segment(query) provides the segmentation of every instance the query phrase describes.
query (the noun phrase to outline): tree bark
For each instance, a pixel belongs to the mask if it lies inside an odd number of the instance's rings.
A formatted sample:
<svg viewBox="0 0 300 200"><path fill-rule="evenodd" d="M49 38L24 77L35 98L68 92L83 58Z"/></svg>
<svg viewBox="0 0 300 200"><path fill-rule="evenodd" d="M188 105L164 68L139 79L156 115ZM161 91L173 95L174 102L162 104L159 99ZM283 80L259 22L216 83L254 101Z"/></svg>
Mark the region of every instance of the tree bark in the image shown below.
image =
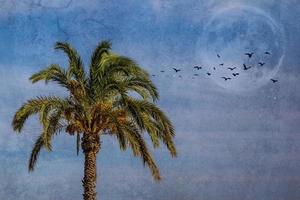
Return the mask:
<svg viewBox="0 0 300 200"><path fill-rule="evenodd" d="M96 134L90 134L84 133L82 140L82 146L83 152L85 156L84 171L84 177L82 181L84 190L83 199L86 200L96 200L97 198L96 188L97 176L97 166L96 168L97 154L100 149L100 143L99 136Z"/></svg>

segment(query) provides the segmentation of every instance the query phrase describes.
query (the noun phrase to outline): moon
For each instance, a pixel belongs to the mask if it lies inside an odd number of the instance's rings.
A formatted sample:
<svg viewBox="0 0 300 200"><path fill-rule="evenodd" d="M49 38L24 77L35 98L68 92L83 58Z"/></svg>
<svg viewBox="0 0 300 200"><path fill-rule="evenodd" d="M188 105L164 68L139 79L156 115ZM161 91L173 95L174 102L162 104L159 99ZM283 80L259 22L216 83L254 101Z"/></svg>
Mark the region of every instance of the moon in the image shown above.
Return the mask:
<svg viewBox="0 0 300 200"><path fill-rule="evenodd" d="M210 77L216 84L224 88L234 91L247 91L259 88L270 82L270 78L274 78L280 67L284 56L284 36L282 27L273 19L263 11L257 8L240 6L238 7L226 8L218 11L211 17L203 28L203 32L196 45L196 56L197 62L201 63L206 71L212 74ZM244 70L243 64L252 67L248 70ZM251 58L244 53L248 53L255 52ZM232 79L225 81L222 77L228 77ZM266 63L262 66L258 65L259 62ZM238 73L239 75L233 77L233 73ZM227 68L235 68L233 71ZM271 52L269 55L264 52ZM225 65L219 65L223 63Z"/></svg>

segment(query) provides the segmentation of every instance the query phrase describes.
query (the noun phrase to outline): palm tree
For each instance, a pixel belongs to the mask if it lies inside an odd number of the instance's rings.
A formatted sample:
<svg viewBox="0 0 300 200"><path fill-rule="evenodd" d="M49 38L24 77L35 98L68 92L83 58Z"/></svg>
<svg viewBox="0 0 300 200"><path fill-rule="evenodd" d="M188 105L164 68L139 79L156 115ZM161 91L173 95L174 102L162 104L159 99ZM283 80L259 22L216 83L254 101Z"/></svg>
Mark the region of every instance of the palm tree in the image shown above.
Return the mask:
<svg viewBox="0 0 300 200"><path fill-rule="evenodd" d="M88 73L86 72L78 52L67 43L56 42L55 49L61 50L67 55L69 62L69 67L65 69L56 64L52 64L48 67L32 75L29 79L34 83L43 80L47 83L51 81L56 83L65 88L68 93L67 97L47 96L42 96L29 100L18 109L13 119L12 124L14 130L19 133L21 132L24 124L28 117L35 114L39 114L39 120L43 127L42 133L37 139L32 150L28 167L29 171L33 171L40 151L44 147L47 151L52 151L52 139L57 133L64 131L72 136L76 136L77 140L77 155L80 149L80 142L85 157L83 185L84 189L83 200L96 200L96 162L97 154L101 148L101 138L105 135L115 136L119 144L121 150L125 150L130 147L134 156L141 157L144 164L148 166L155 180L159 181L161 178L158 168L153 159L143 135L147 133L150 137L154 148L159 147L160 143L164 143L172 156L176 157L176 150L173 140L175 133L171 122L165 114L155 104L159 97L157 89L149 78L149 74L130 58L118 55L112 52L110 42L106 41L102 41L97 46L92 54Z"/></svg>

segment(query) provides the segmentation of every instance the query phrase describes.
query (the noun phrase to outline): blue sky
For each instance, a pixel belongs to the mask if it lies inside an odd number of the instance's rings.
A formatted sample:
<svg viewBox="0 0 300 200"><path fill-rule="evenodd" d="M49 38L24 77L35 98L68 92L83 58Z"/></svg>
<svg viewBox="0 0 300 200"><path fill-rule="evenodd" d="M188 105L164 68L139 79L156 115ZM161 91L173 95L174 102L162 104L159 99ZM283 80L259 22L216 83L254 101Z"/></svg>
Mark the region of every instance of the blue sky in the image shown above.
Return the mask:
<svg viewBox="0 0 300 200"><path fill-rule="evenodd" d="M174 1L166 0L139 1L135 0L122 1L112 0L91 1L59 0L50 1L42 0L23 0L17 1L5 0L0 3L0 129L0 197L7 200L24 199L67 199L82 199L81 179L83 175L83 156L76 156L75 138L61 134L54 141L54 149L53 153L42 152L35 172L27 174L27 162L31 148L41 128L34 117L26 125L24 132L20 135L14 134L10 126L13 114L20 105L28 99L44 94L65 95L64 91L55 85L31 84L27 79L32 73L52 63L58 63L66 67L66 59L62 53L54 50L53 46L56 41L69 41L79 52L87 64L91 51L100 40L107 39L112 41L114 51L133 58L152 74L158 74L158 70L166 70L170 77L156 77L152 79L159 89L161 96L159 103L163 110L168 113L176 128L177 135L175 139L179 154L178 158L172 160L164 148L154 151L154 155L161 169L163 180L160 184L154 183L147 169L143 167L141 161L132 157L130 152L120 152L117 143L111 138L103 138L103 146L98 159L98 194L101 199L155 199L159 200L174 199L238 200L242 199L273 200L300 200L300 163L299 159L300 147L300 86L299 74L300 56L299 46L300 42L299 5L296 0L271 0L239 1L203 0ZM197 55L199 49L198 42L203 40L204 27L211 17L221 9L235 6L247 6L259 9L276 21L283 28L285 41L285 55L276 77L280 82L276 84L267 83L256 89L242 92L235 92L219 86L213 79L202 74L195 80L190 80L193 66L201 64ZM172 71L172 66L183 69L183 78L179 79Z"/></svg>

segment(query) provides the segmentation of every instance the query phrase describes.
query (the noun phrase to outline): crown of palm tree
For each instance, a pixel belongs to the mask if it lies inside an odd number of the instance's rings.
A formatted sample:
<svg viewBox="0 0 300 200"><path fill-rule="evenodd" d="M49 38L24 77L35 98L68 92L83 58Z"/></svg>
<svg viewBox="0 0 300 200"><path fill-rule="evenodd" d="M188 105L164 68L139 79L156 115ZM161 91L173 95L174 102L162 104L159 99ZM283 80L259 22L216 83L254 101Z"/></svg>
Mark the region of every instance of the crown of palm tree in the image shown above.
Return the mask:
<svg viewBox="0 0 300 200"><path fill-rule="evenodd" d="M28 117L35 114L39 114L39 120L43 127L42 134L38 137L32 150L29 162L29 172L34 169L39 153L43 147L52 152L51 142L54 136L59 132L63 130L71 135L77 135L77 154L80 147L80 139L82 134L96 134L100 137L103 135L111 135L116 137L122 150L125 150L130 147L134 155L142 158L144 164L147 164L150 169L155 180L160 180L160 176L158 168L155 163L142 134L148 133L155 148L160 146L160 142L164 143L172 156L176 156L176 150L173 142L174 130L172 124L168 118L155 104L159 97L157 89L150 79L148 73L144 70L135 62L129 58L115 54L111 52L111 44L107 41L103 41L97 46L92 54L88 72L84 68L83 63L77 51L67 43L56 42L55 48L63 51L67 56L69 60L69 67L65 69L56 64L52 64L47 68L32 75L29 79L34 83L43 80L47 83L54 82L65 88L69 95L63 98L55 96L43 96L29 100L18 109L13 119L12 126L15 131L21 132L24 124ZM139 95L132 95L134 93Z"/></svg>

